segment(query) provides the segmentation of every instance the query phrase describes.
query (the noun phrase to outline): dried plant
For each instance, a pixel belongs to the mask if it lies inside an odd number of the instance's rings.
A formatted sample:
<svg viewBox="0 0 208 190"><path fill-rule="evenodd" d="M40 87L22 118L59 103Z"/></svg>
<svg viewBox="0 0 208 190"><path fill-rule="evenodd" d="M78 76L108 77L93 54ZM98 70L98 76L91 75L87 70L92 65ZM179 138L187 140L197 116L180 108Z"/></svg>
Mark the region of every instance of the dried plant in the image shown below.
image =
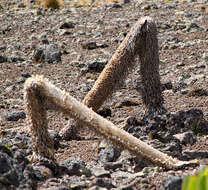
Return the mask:
<svg viewBox="0 0 208 190"><path fill-rule="evenodd" d="M175 159L157 150L150 146L123 130L117 127L109 121L97 114L89 108L72 97L66 92L59 89L52 84L46 79L40 76L36 76L28 79L25 84L24 89L25 94L24 94L26 110L32 137L33 146L36 159L41 157L54 160L53 142L50 137L48 131L47 121L46 110L52 106L55 110L63 113L68 115L74 119L78 120L87 125L94 131L98 134L103 136L106 139L110 141L115 145L123 149L127 149L136 155L142 158L147 159L151 161L156 164L169 169L176 169L182 167L186 165L196 165L199 163L196 161L192 161L186 162Z"/></svg>
<svg viewBox="0 0 208 190"><path fill-rule="evenodd" d="M62 0L39 0L41 4L44 8L50 8L57 9L63 6L64 6L64 1Z"/></svg>
<svg viewBox="0 0 208 190"><path fill-rule="evenodd" d="M147 111L146 110L147 115L155 113L160 113L165 111L163 104L163 99L160 79L159 70L159 63L158 46L157 33L156 26L153 20L149 17L144 17L139 19L136 23L131 29L124 40L118 48L113 56L100 75L92 89L88 93L84 98L83 103L95 111L97 111L108 97L123 84L125 79L127 75L132 69L135 65L139 64L135 61L138 56L140 61L140 72L142 80L142 90L141 88L143 102L146 105Z"/></svg>
<svg viewBox="0 0 208 190"><path fill-rule="evenodd" d="M140 72L142 80L142 90L141 88L142 99L146 107L146 117L151 117L160 113L166 112L166 110L163 106L163 99L160 79L159 70L159 60L158 47L157 32L156 25L152 18L148 17L141 17L130 30L127 35L114 54L98 78L96 82L92 88L85 97L83 101L84 104L96 111L100 108L103 104L115 91L121 87L125 80L128 74L135 66L140 64ZM66 139L70 136L74 136L68 132L77 133L81 125L77 123L70 126L65 127L60 133L63 138ZM139 60L139 63L135 60Z"/></svg>

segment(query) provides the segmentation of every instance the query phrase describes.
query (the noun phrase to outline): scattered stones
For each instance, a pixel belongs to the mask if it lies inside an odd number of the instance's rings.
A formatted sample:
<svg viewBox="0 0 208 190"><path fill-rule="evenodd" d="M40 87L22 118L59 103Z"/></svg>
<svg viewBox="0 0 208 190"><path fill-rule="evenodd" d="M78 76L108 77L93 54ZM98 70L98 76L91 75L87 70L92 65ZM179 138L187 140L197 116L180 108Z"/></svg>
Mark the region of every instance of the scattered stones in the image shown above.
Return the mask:
<svg viewBox="0 0 208 190"><path fill-rule="evenodd" d="M150 10L151 9L151 5L149 4L147 5L145 5L141 8L144 10Z"/></svg>
<svg viewBox="0 0 208 190"><path fill-rule="evenodd" d="M63 185L61 186L55 187L43 188L46 190L72 190L68 187ZM78 188L76 189L82 188L80 186L77 186L73 188L75 189Z"/></svg>
<svg viewBox="0 0 208 190"><path fill-rule="evenodd" d="M109 62L106 60L94 60L86 63L87 67L87 72L100 72L104 69L105 65Z"/></svg>
<svg viewBox="0 0 208 190"><path fill-rule="evenodd" d="M105 118L110 117L111 117L111 109L109 108L105 107L97 111L98 114Z"/></svg>
<svg viewBox="0 0 208 190"><path fill-rule="evenodd" d="M197 81L199 81L205 77L203 74L198 74L200 75L195 75L188 77L190 76L186 76L186 79L183 81L188 85L192 85Z"/></svg>
<svg viewBox="0 0 208 190"><path fill-rule="evenodd" d="M185 113L180 114L184 117L185 117L185 119L184 123L185 127L186 127L193 130L194 132L198 132L196 131L201 132L197 130L201 129L200 128L201 121L203 120L203 114L202 110L198 109L194 109L194 108L189 110Z"/></svg>
<svg viewBox="0 0 208 190"><path fill-rule="evenodd" d="M133 106L138 106L139 105L138 100L130 98L128 99L124 99L122 102L118 103L119 104L115 106L118 108L125 107L128 106L126 107Z"/></svg>
<svg viewBox="0 0 208 190"><path fill-rule="evenodd" d="M32 76L28 73L22 73L21 76L25 78L28 78Z"/></svg>
<svg viewBox="0 0 208 190"><path fill-rule="evenodd" d="M116 8L114 9L121 8L122 8L122 5L118 3L114 2L111 2L106 5L106 6L110 8L111 9Z"/></svg>
<svg viewBox="0 0 208 190"><path fill-rule="evenodd" d="M104 165L104 169L107 170L115 170L119 168L122 168L123 164L119 161L115 162L105 162Z"/></svg>
<svg viewBox="0 0 208 190"><path fill-rule="evenodd" d="M42 44L49 44L49 41L46 36L43 36L41 39Z"/></svg>
<svg viewBox="0 0 208 190"><path fill-rule="evenodd" d="M7 32L11 31L11 27L8 25L3 25L2 27L1 25L0 32L5 35Z"/></svg>
<svg viewBox="0 0 208 190"><path fill-rule="evenodd" d="M203 112L198 109L191 109L186 112L184 111L180 111L175 114L171 113L167 113L162 115L158 115L152 118L148 118L144 119L140 122L133 118L127 123L123 129L127 131L136 137L144 141L144 136L147 136L150 143L154 148L159 149L164 152L172 156L180 157L182 153L182 145L187 144L193 144L196 142L196 138L195 134L202 132L201 130L207 128L203 122ZM165 142L165 147L164 145Z"/></svg>
<svg viewBox="0 0 208 190"><path fill-rule="evenodd" d="M126 4L131 2L131 0L121 0L120 3L122 4Z"/></svg>
<svg viewBox="0 0 208 190"><path fill-rule="evenodd" d="M7 46L5 45L1 45L0 43L0 50L2 51L6 50ZM1 54L0 58L2 56Z"/></svg>
<svg viewBox="0 0 208 190"><path fill-rule="evenodd" d="M178 62L176 65L177 68L184 67L185 65L185 63L183 62Z"/></svg>
<svg viewBox="0 0 208 190"><path fill-rule="evenodd" d="M26 118L26 114L25 111L18 111L14 110L9 112L5 115L5 119L8 121L18 121L20 119L25 119Z"/></svg>
<svg viewBox="0 0 208 190"><path fill-rule="evenodd" d="M39 165L37 166L33 166L33 168L39 181L43 181L47 179L55 177L54 176L54 175L52 171L52 170L47 167L43 165Z"/></svg>
<svg viewBox="0 0 208 190"><path fill-rule="evenodd" d="M182 160L201 159L208 159L206 150L201 151L198 142L203 139L198 134L207 135L208 125L205 119L208 115L204 105L207 94L208 79L206 75L208 59L206 31L208 31L205 17L206 5L207 1L200 1L200 8L195 9L196 0L178 1L170 1L165 3L161 1L138 1L122 0L117 3L111 3L107 6L103 5L77 8L67 6L57 11L38 8L34 6L34 0L28 0L33 6L26 9L21 0L12 1L1 1L2 21L0 29L3 39L0 43L0 73L2 80L0 91L0 108L3 113L9 109L22 108L22 92L23 84L30 75L36 73L47 74L62 88L70 86L69 92L81 99L90 90L98 75L102 71L113 52L125 36L137 17L143 15L157 16L158 36L160 52L164 60L160 66L162 80L168 81L162 84L162 89L166 97L166 103L174 110L178 110L178 105L170 105L169 101L173 98L181 98L176 102L181 102L181 112L162 114L157 117L140 120L144 112L139 95L135 90L139 91L139 87L129 88L132 83L126 81L124 88L115 94L111 107L100 109L98 113L114 122L125 130L161 151L177 157ZM54 166L51 162L40 165L31 166L29 159L33 152L31 138L27 132L9 132L11 127L22 126L23 121L15 122L8 122L0 115L0 176L0 189L33 189L62 190L80 189L101 190L114 189L118 190L145 189L156 189L159 182L167 171L153 169L152 164L126 153L127 157L119 156L117 160L115 150L105 147L100 148L100 159L105 161L94 161L87 166L77 160L64 160L62 165ZM176 180L172 178L163 183L165 189L179 189ZM54 140L56 151L61 151L59 146L60 138L56 131L50 130L50 134ZM38 63L61 63L61 55L65 64L49 66L49 73ZM194 99L193 106L199 100L198 108L203 109L203 113L198 110L188 110L192 105ZM92 170L95 166L104 172L95 176ZM51 43L57 43L61 50L60 54L56 48L51 47ZM38 43L42 43L35 54L31 52ZM177 171L169 171L174 175L183 175L182 170ZM68 139L84 140L68 133L72 135ZM139 76L136 71L131 72L134 78ZM79 42L87 42L83 49ZM57 76L55 69L64 75ZM183 102L183 98L190 99L190 102ZM161 178L154 180L161 171ZM19 97L10 97L17 92ZM193 146L196 150L191 149L197 138L197 144ZM148 181L152 184L152 180L157 183L149 186ZM37 65L31 64L31 57ZM193 84L202 84L196 88ZM47 57L46 52L47 47L49 52ZM91 60L88 65L85 60ZM16 67L18 73L14 75ZM70 85L75 82L76 87ZM1 158L5 158L3 164ZM41 186L37 188L37 182ZM154 9L163 10L158 12ZM142 82L138 79L138 84ZM206 136L203 141L207 141ZM83 72L81 76L79 72Z"/></svg>
<svg viewBox="0 0 208 190"><path fill-rule="evenodd" d="M34 51L33 59L35 62L46 63L61 63L61 56L62 54L60 50L59 51L57 45L53 44L46 44L42 46L36 46L35 50Z"/></svg>
<svg viewBox="0 0 208 190"><path fill-rule="evenodd" d="M35 190L37 186L37 181L38 179L36 175L34 170L30 164L29 160L25 157L24 152L20 150L18 150L13 154L6 146L2 145L0 145L0 166L1 164L0 171L0 179L1 177L0 185L0 189L30 189Z"/></svg>
<svg viewBox="0 0 208 190"><path fill-rule="evenodd" d="M127 124L132 126L136 126L140 124L136 118L132 116L131 116L127 118L126 122Z"/></svg>
<svg viewBox="0 0 208 190"><path fill-rule="evenodd" d="M93 168L92 169L92 173L94 176L102 178L106 177L110 177L110 173L111 172L107 171L101 167L95 167Z"/></svg>
<svg viewBox="0 0 208 190"><path fill-rule="evenodd" d="M62 171L63 171L68 174L71 175L79 175L81 174L81 170L85 168L86 164L85 165L84 161L83 161L78 158L71 157L67 158L67 159L60 162L59 164L62 169Z"/></svg>
<svg viewBox="0 0 208 190"><path fill-rule="evenodd" d="M111 189L115 187L112 183L112 181L108 179L103 179L105 178L98 177L97 179L96 177L94 181L93 181L95 185L99 186L97 187L102 187L107 189Z"/></svg>
<svg viewBox="0 0 208 190"><path fill-rule="evenodd" d="M2 63L7 62L8 58L6 56L0 55L0 63Z"/></svg>
<svg viewBox="0 0 208 190"><path fill-rule="evenodd" d="M199 64L194 67L198 69L199 68L203 69L206 68L207 64L206 62L200 62Z"/></svg>
<svg viewBox="0 0 208 190"><path fill-rule="evenodd" d="M181 177L173 176L169 176L162 182L163 188L163 190L178 190L182 188L182 182L183 178Z"/></svg>
<svg viewBox="0 0 208 190"><path fill-rule="evenodd" d="M82 48L85 49L92 50L97 48L100 47L96 45L98 44L94 41L90 41L92 42L86 42L82 44Z"/></svg>
<svg viewBox="0 0 208 190"><path fill-rule="evenodd" d="M187 84L183 81L181 81L177 83L173 86L172 91L173 89L173 93L174 92L180 91L186 88L187 86Z"/></svg>
<svg viewBox="0 0 208 190"><path fill-rule="evenodd" d="M163 152L173 157L180 157L182 152L182 148L181 144L177 141L170 141L166 147L162 147L160 148L162 152Z"/></svg>
<svg viewBox="0 0 208 190"><path fill-rule="evenodd" d="M202 56L202 57L204 60L204 61L208 62L208 53L204 53Z"/></svg>
<svg viewBox="0 0 208 190"><path fill-rule="evenodd" d="M100 150L98 155L98 159L99 161L104 163L107 162L113 162L117 160L120 155L120 151L116 148L115 148L111 145L109 145L105 148Z"/></svg>
<svg viewBox="0 0 208 190"><path fill-rule="evenodd" d="M25 58L19 56L13 55L12 55L7 58L8 62L12 62L10 63L15 62L16 63L17 62L21 62L25 61Z"/></svg>
<svg viewBox="0 0 208 190"><path fill-rule="evenodd" d="M101 48L106 48L110 46L108 44L104 42L105 43L98 44L98 47Z"/></svg>
<svg viewBox="0 0 208 190"><path fill-rule="evenodd" d="M193 145L196 141L196 137L193 133L192 131L189 131L179 134L174 135L174 137L178 139L179 140L181 144L186 145L188 144Z"/></svg>
<svg viewBox="0 0 208 190"><path fill-rule="evenodd" d="M108 189L96 186L94 186L88 189L89 190L106 190Z"/></svg>
<svg viewBox="0 0 208 190"><path fill-rule="evenodd" d="M54 44L49 44L51 45L47 45L45 50L44 53L45 62L50 63L60 63L61 61L61 55L62 55L60 50L58 50L58 47Z"/></svg>
<svg viewBox="0 0 208 190"><path fill-rule="evenodd" d="M75 24L74 23L69 21L70 22L63 22L65 23L61 24L60 29L71 29L75 27Z"/></svg>
<svg viewBox="0 0 208 190"><path fill-rule="evenodd" d="M164 83L162 83L162 88L163 92L165 90L171 90L173 87L172 82L170 80Z"/></svg>
<svg viewBox="0 0 208 190"><path fill-rule="evenodd" d="M190 88L187 94L189 94L187 95L191 97L192 96L208 96L208 91L202 87L198 86L193 86L195 87Z"/></svg>
<svg viewBox="0 0 208 190"><path fill-rule="evenodd" d="M21 76L17 81L18 84L24 83L25 82L27 78L31 77L32 76L28 73L22 73Z"/></svg>
<svg viewBox="0 0 208 190"><path fill-rule="evenodd" d="M134 190L134 186L133 188L134 184L130 184L128 185L123 185L115 189L111 189L114 190Z"/></svg>
<svg viewBox="0 0 208 190"><path fill-rule="evenodd" d="M80 182L78 183L70 184L70 188L74 190L79 189L77 190L86 189L88 188L88 184L87 184L84 182Z"/></svg>
<svg viewBox="0 0 208 190"><path fill-rule="evenodd" d="M18 133L16 132L4 132L6 133L2 133L4 138L0 138L0 144L3 144L8 146L13 151L15 151L19 149L24 150L24 154L27 156L31 155L32 153L32 148L31 146L32 144L30 136L27 133L23 132Z"/></svg>
<svg viewBox="0 0 208 190"><path fill-rule="evenodd" d="M183 157L182 158L186 160L201 159L207 159L208 157L208 152L201 151L189 150L185 150L183 153Z"/></svg>
<svg viewBox="0 0 208 190"><path fill-rule="evenodd" d="M204 29L202 28L195 23L190 23L190 24L187 29L188 33L189 32L192 30L196 30L200 31Z"/></svg>
<svg viewBox="0 0 208 190"><path fill-rule="evenodd" d="M131 173L122 171L119 171L112 173L112 177L115 178L129 178L133 175Z"/></svg>
<svg viewBox="0 0 208 190"><path fill-rule="evenodd" d="M71 35L73 33L69 30L65 29L60 29L62 30L58 31L60 35Z"/></svg>
<svg viewBox="0 0 208 190"><path fill-rule="evenodd" d="M15 85L10 85L12 86L8 86L5 90L5 92L9 93L14 92L17 88L17 86ZM18 81L17 80L17 82L18 82Z"/></svg>

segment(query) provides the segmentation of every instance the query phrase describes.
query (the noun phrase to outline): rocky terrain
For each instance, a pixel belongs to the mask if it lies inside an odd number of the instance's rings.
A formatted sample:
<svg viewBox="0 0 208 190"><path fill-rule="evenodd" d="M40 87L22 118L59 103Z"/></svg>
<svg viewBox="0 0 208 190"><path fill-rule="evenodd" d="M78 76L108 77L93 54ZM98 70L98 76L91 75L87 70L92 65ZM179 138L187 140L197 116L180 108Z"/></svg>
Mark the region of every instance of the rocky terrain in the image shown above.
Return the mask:
<svg viewBox="0 0 208 190"><path fill-rule="evenodd" d="M36 189L71 190L84 189L95 190L116 189L177 190L181 188L183 176L197 172L200 167L206 166L208 155L207 149L208 143L208 75L208 0L147 0L122 0L118 2L107 1L95 6L69 6L70 1L65 1L66 5L59 10L45 9L38 6L33 6L33 0L30 6L25 6L21 0L8 1L0 0L0 189ZM171 156L176 157L181 160L188 160L199 159L201 164L199 167L187 167L177 171L164 169L132 155L127 151L121 151L90 131L84 126L78 135L82 137L78 140L63 140L59 134L61 129L71 124L71 118L53 111L48 112L50 132L56 143L56 164L45 162L33 166L31 138L24 108L24 83L30 76L38 74L47 78L58 87L67 91L74 97L81 101L94 84L100 73L107 63L134 23L142 16L149 16L155 19L158 30L161 81L163 85L163 94L168 112L150 119L142 120L145 108L140 95L141 78L139 74L139 64L129 76L122 87L104 104L99 113L118 126L155 148Z"/></svg>

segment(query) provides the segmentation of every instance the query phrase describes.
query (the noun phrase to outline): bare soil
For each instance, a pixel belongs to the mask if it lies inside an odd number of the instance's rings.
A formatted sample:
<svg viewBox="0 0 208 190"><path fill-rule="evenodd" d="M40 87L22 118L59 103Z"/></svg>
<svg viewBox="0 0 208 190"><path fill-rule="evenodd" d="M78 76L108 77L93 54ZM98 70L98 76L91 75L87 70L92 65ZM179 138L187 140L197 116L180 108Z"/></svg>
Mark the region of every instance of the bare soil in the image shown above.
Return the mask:
<svg viewBox="0 0 208 190"><path fill-rule="evenodd" d="M56 86L69 92L72 96L81 101L95 82L100 73L92 72L82 73L82 65L92 60L99 59L109 60L130 28L135 22L139 18L143 16L149 16L154 18L158 27L158 36L160 48L159 52L161 61L160 70L162 83L171 80L173 84L176 84L181 76L194 75L205 75L187 86L191 88L200 87L208 91L208 79L206 74L208 69L208 14L207 9L208 5L208 1L168 1L158 0L157 2L151 1L131 1L125 4L121 4L121 8L116 8L109 4L100 6L84 7L63 8L59 10L47 10L43 9L22 7L23 8L10 8L9 4L5 1L0 1L0 5L5 8L0 10L0 55L10 56L13 55L22 57L26 60L22 62L8 62L0 63L0 130L28 130L28 125L25 119L11 122L4 119L4 115L12 110L24 110L23 91L24 83L18 83L22 73L28 73L32 75L43 75L55 84ZM124 125L126 119L130 116L134 116L139 119L143 117L145 108L142 102L139 92L133 88L132 82L139 78L139 65L128 77L125 85L112 96L103 106L108 107L112 110L112 116L107 118L120 127ZM163 93L165 101L165 107L171 112L196 108L201 109L204 113L205 120L208 120L208 100L207 96L192 96L189 94L184 94L167 90ZM56 156L57 161L63 160L70 156L79 157L86 162L95 162L97 155L97 146L98 140L85 140L83 141L65 141L61 142L62 148L57 149ZM60 50L68 52L62 55L62 60L61 64L35 63L33 60L33 53L35 45L41 44L41 36L46 36L50 43L57 44ZM153 176L146 177L151 186L142 189L160 189L162 181L169 175L183 175L194 171L199 168L187 168L187 169L176 171L167 171L162 169ZM54 112L49 112L48 116L50 119L50 129L59 131L70 123L70 118ZM198 136L197 142L192 146L184 146L183 149L189 149L207 152L208 140L207 136ZM107 44L108 47L89 50L83 48L82 43L93 41L99 44ZM63 23L69 21L73 22L76 26L68 30L70 34L62 34L60 27ZM125 100L137 101L138 106L129 106L119 107L118 104ZM179 28L184 26L188 27L191 23L195 23L204 30L195 29L188 31ZM181 43L173 42L162 42L170 36L178 38ZM205 63L205 68L198 67L201 63ZM21 2L15 1L17 5Z"/></svg>

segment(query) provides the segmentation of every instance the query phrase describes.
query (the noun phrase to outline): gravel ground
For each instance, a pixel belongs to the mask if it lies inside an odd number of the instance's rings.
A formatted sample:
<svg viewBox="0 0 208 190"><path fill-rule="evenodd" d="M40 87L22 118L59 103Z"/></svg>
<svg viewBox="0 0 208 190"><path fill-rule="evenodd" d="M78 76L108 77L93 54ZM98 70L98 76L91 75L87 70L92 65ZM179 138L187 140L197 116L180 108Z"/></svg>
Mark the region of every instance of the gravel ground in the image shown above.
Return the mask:
<svg viewBox="0 0 208 190"><path fill-rule="evenodd" d="M23 90L25 80L32 75L43 75L60 88L68 91L72 96L81 101L93 85L100 73L136 20L143 16L149 16L155 19L158 29L161 80L163 84L169 84L169 88L164 89L163 93L165 101L165 106L172 115L167 117L175 119L171 126L177 126L173 129L162 129L164 120L163 116L153 121L148 121L148 125L136 126L131 121L139 121L143 118L145 109L139 91L139 64L129 76L122 87L104 104L101 110L110 109L111 113L106 117L119 127L124 129L158 149L170 155L183 160L198 159L205 161L208 157L207 147L208 141L207 135L208 119L208 79L207 75L208 65L208 0L174 0L122 1L115 3L105 1L102 5L89 7L79 6L70 7L66 5L59 10L45 9L40 7L24 6L21 0L6 1L0 0L0 117L0 165L5 163L5 168L0 169L0 189L102 189L172 189L180 189L182 178L186 175L196 172L198 168L186 168L176 171L163 169L131 155L126 151L121 151L104 142L101 138L93 138L77 141L66 141L56 138L61 129L70 124L70 118L52 111L48 113L50 129L58 143L55 157L59 166L54 166L50 163L39 166L31 166L31 158L32 150L29 130L24 109ZM176 140L166 142L159 137L170 135L181 134ZM89 130L84 126L80 135L85 137ZM153 124L159 127L152 131ZM193 125L196 120L198 125ZM18 169L18 172L11 172Z"/></svg>

